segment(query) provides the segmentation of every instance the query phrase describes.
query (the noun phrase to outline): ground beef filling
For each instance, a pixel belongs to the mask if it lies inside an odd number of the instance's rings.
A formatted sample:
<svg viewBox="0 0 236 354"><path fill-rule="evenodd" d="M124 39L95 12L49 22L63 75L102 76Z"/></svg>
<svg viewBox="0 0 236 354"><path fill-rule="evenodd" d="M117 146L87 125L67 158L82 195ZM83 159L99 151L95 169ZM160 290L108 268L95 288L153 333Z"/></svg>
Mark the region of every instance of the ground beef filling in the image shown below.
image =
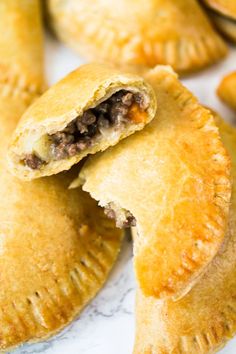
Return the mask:
<svg viewBox="0 0 236 354"><path fill-rule="evenodd" d="M116 130L123 129L129 120L133 123L140 123L145 121L147 116L146 109L147 111L148 106L143 96L139 93L134 93L122 90L113 95L105 101L101 103L97 106L84 112L83 115L72 121L64 130L49 136L51 142L50 149L50 155L53 160L59 160L74 156L76 154L93 145L97 138L102 132L111 127ZM45 162L34 154L29 154L24 158L24 163L32 169L39 169Z"/></svg>
<svg viewBox="0 0 236 354"><path fill-rule="evenodd" d="M113 219L116 221L116 226L120 228L127 228L131 227L136 226L136 220L132 213L126 210L122 209L118 211L116 209L113 204L114 203L110 203L105 207L104 211L108 218Z"/></svg>

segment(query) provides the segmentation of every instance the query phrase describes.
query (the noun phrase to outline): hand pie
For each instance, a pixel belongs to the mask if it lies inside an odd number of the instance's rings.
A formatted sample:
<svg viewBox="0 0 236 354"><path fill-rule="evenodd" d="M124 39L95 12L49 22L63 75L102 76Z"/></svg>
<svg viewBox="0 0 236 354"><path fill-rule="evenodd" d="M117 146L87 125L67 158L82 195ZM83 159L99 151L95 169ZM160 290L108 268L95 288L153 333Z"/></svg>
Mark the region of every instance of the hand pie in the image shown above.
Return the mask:
<svg viewBox="0 0 236 354"><path fill-rule="evenodd" d="M217 92L220 98L228 105L235 110L236 110L236 71L232 73L223 78L217 90Z"/></svg>
<svg viewBox="0 0 236 354"><path fill-rule="evenodd" d="M34 182L21 182L7 171L6 155L8 142L16 123L29 103L44 87L41 57L42 49L42 34L39 13L39 1L19 0L0 0L0 67L5 69L0 73L0 196L0 268L1 280L0 303L0 350L5 351L28 340L36 341L50 336L72 321L103 285L119 251L122 233L113 227L113 223L106 219L102 211L88 195L80 190L68 191L67 187L73 177L73 171L68 175L62 174L56 177L40 179ZM9 59L4 53L9 49Z"/></svg>
<svg viewBox="0 0 236 354"><path fill-rule="evenodd" d="M52 87L31 106L22 117L14 135L10 151L12 170L19 177L23 179L30 179L55 174L64 170L68 170L73 165L77 163L88 154L103 150L136 131L141 129L154 117L156 110L156 99L152 88L141 77L130 74L124 74L112 68L99 64L89 64L81 67Z"/></svg>
<svg viewBox="0 0 236 354"><path fill-rule="evenodd" d="M224 34L230 39L236 42L236 1L234 0L203 0L207 6L210 10L209 11L212 18L216 25L223 34Z"/></svg>
<svg viewBox="0 0 236 354"><path fill-rule="evenodd" d="M228 230L225 243L216 257L209 266L207 271L199 281L185 297L176 302L169 300L159 302L155 299L151 297L145 297L139 289L137 294L136 309L136 336L134 354L159 353L199 354L214 353L222 347L236 332L236 245L236 184L234 183L233 190ZM232 157L234 182L236 178L236 130L219 120L220 131L224 142Z"/></svg>
<svg viewBox="0 0 236 354"><path fill-rule="evenodd" d="M92 60L96 59L121 65L128 64L149 67L153 67L157 64L169 64L178 72L184 73L198 70L217 61L226 55L227 49L223 41L213 29L209 21L196 0L138 0L134 1L124 0L115 2L111 0L77 0L49 0L48 5L52 25L60 38L80 53Z"/></svg>
<svg viewBox="0 0 236 354"><path fill-rule="evenodd" d="M174 74L162 68L152 70L148 78L156 91L157 101L157 110L156 117L143 131L139 132L103 153L98 154L88 160L81 170L79 178L71 186L83 184L83 189L89 192L94 199L99 200L99 204L105 208L108 215L116 218L118 226L137 225L137 237L134 243L134 262L137 279L142 290L147 295L152 295L159 298L168 296L179 297L188 291L218 251L223 241L228 213L231 190L230 163L212 116L209 111L203 108L188 90L183 87Z"/></svg>

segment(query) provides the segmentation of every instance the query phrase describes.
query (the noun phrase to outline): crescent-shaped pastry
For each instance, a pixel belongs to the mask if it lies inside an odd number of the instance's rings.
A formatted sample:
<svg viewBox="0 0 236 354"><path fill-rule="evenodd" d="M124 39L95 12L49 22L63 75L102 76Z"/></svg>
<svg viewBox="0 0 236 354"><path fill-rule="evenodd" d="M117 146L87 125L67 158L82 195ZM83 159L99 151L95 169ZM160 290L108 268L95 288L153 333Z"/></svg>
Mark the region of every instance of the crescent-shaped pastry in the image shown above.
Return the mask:
<svg viewBox="0 0 236 354"><path fill-rule="evenodd" d="M214 22L220 31L224 34L230 39L236 42L236 4L235 0L203 0L203 1L207 6L209 9L209 13Z"/></svg>
<svg viewBox="0 0 236 354"><path fill-rule="evenodd" d="M226 55L227 50L223 41L214 30L205 14L196 0L138 0L134 1L124 0L117 1L107 0L64 0L49 0L48 7L51 21L55 31L61 39L77 51L91 60L100 60L121 65L128 64L140 66L153 67L157 64L169 64L178 72L184 73L198 70L217 61Z"/></svg>
<svg viewBox="0 0 236 354"><path fill-rule="evenodd" d="M222 80L217 90L218 95L222 100L224 102L228 105L235 110L236 110L236 71L229 74L225 77Z"/></svg>
<svg viewBox="0 0 236 354"><path fill-rule="evenodd" d="M143 354L160 353L167 354L171 353L186 354L212 354L219 350L227 341L235 335L236 329L236 219L236 147L236 129L218 120L221 134L224 142L232 158L233 164L233 173L234 181L229 222L225 245L209 266L207 271L199 281L185 297L178 301L174 302L170 300L159 302L152 297L145 297L140 290L137 292L136 309L136 336L134 354Z"/></svg>
<svg viewBox="0 0 236 354"><path fill-rule="evenodd" d="M29 340L36 341L50 336L72 321L103 285L119 251L122 235L104 215L102 211L86 193L80 190L68 191L67 187L74 175L73 171L69 174L62 174L56 177L45 178L32 182L22 182L7 172L6 154L10 136L18 120L28 105L44 87L41 57L42 57L42 33L39 12L39 0L0 0L0 67L5 69L0 74L0 193L0 279L1 286L0 297L0 350L8 350ZM9 55L4 54L9 49Z"/></svg>
<svg viewBox="0 0 236 354"><path fill-rule="evenodd" d="M13 137L10 151L12 171L19 177L23 179L30 179L54 174L69 169L87 155L103 150L136 131L141 129L154 117L156 110L156 99L152 88L141 77L131 74L123 74L115 69L101 64L87 64L71 73L58 83L53 86L32 105L23 116Z"/></svg>
<svg viewBox="0 0 236 354"><path fill-rule="evenodd" d="M182 86L174 74L162 68L156 68L149 75L149 80L155 89L157 98L157 117L142 131L137 133L104 152L91 157L82 168L79 179L71 185L83 184L83 188L106 209L108 216L116 218L118 226L137 225L138 236L134 243L134 262L137 279L142 290L146 295L179 297L188 291L218 251L224 238L231 191L230 165L229 158L222 143L211 113L200 105L190 92Z"/></svg>

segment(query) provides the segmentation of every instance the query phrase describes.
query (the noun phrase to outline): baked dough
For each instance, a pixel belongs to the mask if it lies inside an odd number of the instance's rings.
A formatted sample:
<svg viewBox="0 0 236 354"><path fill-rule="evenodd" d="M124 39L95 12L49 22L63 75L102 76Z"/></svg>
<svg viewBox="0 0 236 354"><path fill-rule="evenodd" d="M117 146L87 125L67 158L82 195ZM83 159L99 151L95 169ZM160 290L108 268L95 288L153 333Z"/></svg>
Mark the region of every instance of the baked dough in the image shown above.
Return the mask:
<svg viewBox="0 0 236 354"><path fill-rule="evenodd" d="M217 28L226 36L230 39L236 42L236 4L235 0L203 0L205 3L209 8L209 13L214 22L215 23Z"/></svg>
<svg viewBox="0 0 236 354"><path fill-rule="evenodd" d="M229 74L223 78L217 90L217 92L220 98L228 105L235 110L236 110L236 71Z"/></svg>
<svg viewBox="0 0 236 354"><path fill-rule="evenodd" d="M80 190L68 191L67 187L74 175L73 171L68 174L62 174L56 177L40 179L34 182L22 182L14 177L7 171L6 154L10 136L18 120L28 105L44 87L41 57L42 57L42 32L39 14L39 0L0 0L0 62L4 57L4 63L0 65L6 71L1 71L0 90L0 196L0 268L1 280L0 303L0 350L8 350L29 340L36 341L50 336L64 327L77 316L82 309L103 285L119 251L122 234L113 227L113 223L106 219L102 211L88 195ZM10 54L5 54L8 49Z"/></svg>
<svg viewBox="0 0 236 354"><path fill-rule="evenodd" d="M226 55L227 49L222 39L217 35L203 11L196 0L138 0L134 1L124 0L117 1L107 0L64 0L49 0L48 9L51 19L51 23L55 31L62 40L81 54L92 60L100 60L121 65L128 64L140 66L153 67L157 64L169 64L177 71L181 73L191 72L200 69L217 61Z"/></svg>
<svg viewBox="0 0 236 354"><path fill-rule="evenodd" d="M191 291L182 299L176 302L168 301L158 302L153 297L146 298L139 289L137 294L136 309L136 336L134 354L143 354L160 353L167 354L171 353L186 354L200 354L214 353L220 349L236 333L236 261L235 257L236 249L236 162L236 129L225 124L222 120L218 120L221 135L226 146L232 158L233 164L233 173L234 181L229 222L226 241L219 253L209 266L207 271Z"/></svg>
<svg viewBox="0 0 236 354"><path fill-rule="evenodd" d="M20 93L25 100L31 94L38 94L45 86L42 74L43 70L43 40L41 30L41 22L39 12L38 0L34 6L30 0L17 1L11 0L8 1L4 0L0 2L0 13L1 17L0 22L1 39L0 54L0 63L1 67L0 74L0 82L1 90L4 85L4 95L12 94L16 95ZM25 29L31 28L30 32ZM13 41L14 45L10 45ZM14 92L11 91L14 87Z"/></svg>
<svg viewBox="0 0 236 354"><path fill-rule="evenodd" d="M211 17L220 31L226 36L233 41L236 42L236 17L233 19L222 16L216 13L212 12L211 15Z"/></svg>
<svg viewBox="0 0 236 354"><path fill-rule="evenodd" d="M23 179L28 179L52 175L70 168L88 154L103 150L136 131L141 129L155 116L156 108L156 98L151 86L146 83L143 78L133 74L125 74L111 67L100 64L87 64L71 73L58 83L53 86L30 107L23 116L13 136L10 152L10 165L14 174ZM83 146L83 150L73 150L74 156L55 156L55 139L65 131L70 124L80 123L88 112L94 112L102 102L110 102L109 98L120 93L130 92L141 101L142 107L136 103L132 104L123 122L112 123L106 128L102 130L97 129L95 135L90 138L87 132L75 137L80 142L86 141L92 145ZM27 156L39 158L43 163L34 169L25 163ZM64 145L59 142L56 152L63 152ZM111 111L116 103L110 103ZM98 121L100 113L94 113ZM78 144L69 144L69 148L76 146ZM77 126L75 134L79 134ZM109 117L104 121L109 122ZM138 108L137 112L132 108Z"/></svg>
<svg viewBox="0 0 236 354"><path fill-rule="evenodd" d="M202 0L208 7L216 11L218 13L227 16L227 17L236 18L236 4L235 0Z"/></svg>
<svg viewBox="0 0 236 354"><path fill-rule="evenodd" d="M155 89L157 98L157 109L156 118L142 131L137 133L104 152L89 158L81 170L79 178L73 183L72 187L83 183L83 188L104 207L113 207L119 223L126 209L136 220L138 236L134 243L134 264L137 279L142 290L147 295L153 295L158 298L170 296L180 297L190 289L220 248L224 238L231 192L230 161L222 143L211 113L200 105L190 92L182 86L173 73L162 67L149 72L148 79Z"/></svg>

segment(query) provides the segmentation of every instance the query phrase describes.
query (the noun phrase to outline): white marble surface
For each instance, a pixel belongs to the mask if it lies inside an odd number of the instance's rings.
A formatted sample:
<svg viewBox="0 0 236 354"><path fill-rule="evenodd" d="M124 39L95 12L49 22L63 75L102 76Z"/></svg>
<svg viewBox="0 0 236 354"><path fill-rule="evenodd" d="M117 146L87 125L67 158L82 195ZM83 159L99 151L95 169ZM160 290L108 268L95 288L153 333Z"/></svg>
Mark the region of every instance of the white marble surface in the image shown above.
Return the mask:
<svg viewBox="0 0 236 354"><path fill-rule="evenodd" d="M118 261L112 272L106 285L97 296L83 312L81 316L57 336L40 344L26 345L15 351L14 354L33 354L37 353L54 354L131 354L134 338L134 315L135 281L132 266L132 243L126 240ZM183 80L184 84L194 92L203 103L216 109L228 120L234 121L234 114L223 105L218 99L215 94L215 90L222 76L233 70L236 70L236 49L232 49L228 58L223 62L199 74L195 75ZM46 47L46 70L49 83L53 83L84 62L69 50L52 38L47 38ZM221 354L236 354L236 338L228 343L226 347L221 351Z"/></svg>

